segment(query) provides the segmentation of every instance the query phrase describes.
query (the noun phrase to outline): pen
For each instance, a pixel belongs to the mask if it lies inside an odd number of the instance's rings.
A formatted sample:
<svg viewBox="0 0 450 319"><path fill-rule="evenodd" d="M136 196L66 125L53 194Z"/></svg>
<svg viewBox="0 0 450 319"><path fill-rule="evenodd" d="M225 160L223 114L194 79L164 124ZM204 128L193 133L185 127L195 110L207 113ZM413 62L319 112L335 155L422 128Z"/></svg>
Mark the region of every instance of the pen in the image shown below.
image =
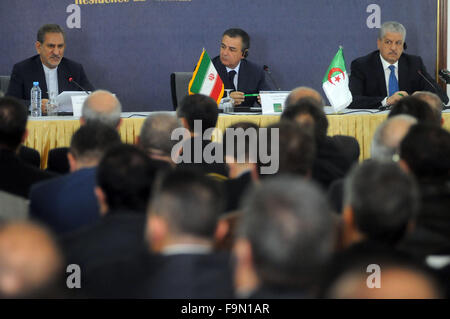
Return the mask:
<svg viewBox="0 0 450 319"><path fill-rule="evenodd" d="M255 97L259 95L260 94L244 94L244 97Z"/></svg>

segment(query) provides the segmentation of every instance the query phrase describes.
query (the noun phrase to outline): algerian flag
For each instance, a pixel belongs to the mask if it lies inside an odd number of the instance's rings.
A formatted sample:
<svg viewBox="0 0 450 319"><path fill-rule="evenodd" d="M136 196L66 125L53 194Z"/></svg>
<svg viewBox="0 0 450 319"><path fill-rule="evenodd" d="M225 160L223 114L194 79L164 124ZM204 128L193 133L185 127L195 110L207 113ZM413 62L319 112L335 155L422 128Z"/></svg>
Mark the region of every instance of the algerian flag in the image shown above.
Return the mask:
<svg viewBox="0 0 450 319"><path fill-rule="evenodd" d="M338 51L332 61L323 79L323 89L335 112L338 112L346 108L352 101L352 95L349 89L349 81L348 76L346 70L342 47L340 46Z"/></svg>
<svg viewBox="0 0 450 319"><path fill-rule="evenodd" d="M219 103L222 98L224 91L224 86L222 81L210 58L205 49L203 49L202 53L189 84L188 90L190 95L195 94L201 94L209 96Z"/></svg>

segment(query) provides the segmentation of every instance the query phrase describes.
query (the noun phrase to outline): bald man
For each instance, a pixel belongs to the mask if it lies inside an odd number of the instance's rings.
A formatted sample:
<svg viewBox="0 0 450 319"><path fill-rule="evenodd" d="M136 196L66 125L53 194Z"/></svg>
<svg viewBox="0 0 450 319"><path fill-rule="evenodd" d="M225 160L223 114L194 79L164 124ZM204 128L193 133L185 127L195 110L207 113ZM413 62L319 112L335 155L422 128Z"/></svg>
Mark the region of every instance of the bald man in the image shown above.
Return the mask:
<svg viewBox="0 0 450 319"><path fill-rule="evenodd" d="M324 102L322 97L319 92L311 88L303 86L299 86L301 87L294 88L288 96L285 104L286 106L294 104L303 98L309 97L314 99L315 100L323 106L324 106Z"/></svg>
<svg viewBox="0 0 450 319"><path fill-rule="evenodd" d="M51 235L44 229L34 224L27 222L17 222L3 225L0 229L0 297L6 298L35 297L39 298L46 297L59 297L57 296L48 294L61 273L63 262L60 251Z"/></svg>
<svg viewBox="0 0 450 319"><path fill-rule="evenodd" d="M80 125L91 123L100 122L118 130L121 124L121 117L122 107L120 101L111 92L104 90L97 90L89 95L83 103L82 111L82 115L80 118ZM70 172L69 162L67 156L69 148L65 147L57 148L50 150L48 157L47 170L61 174L66 174Z"/></svg>

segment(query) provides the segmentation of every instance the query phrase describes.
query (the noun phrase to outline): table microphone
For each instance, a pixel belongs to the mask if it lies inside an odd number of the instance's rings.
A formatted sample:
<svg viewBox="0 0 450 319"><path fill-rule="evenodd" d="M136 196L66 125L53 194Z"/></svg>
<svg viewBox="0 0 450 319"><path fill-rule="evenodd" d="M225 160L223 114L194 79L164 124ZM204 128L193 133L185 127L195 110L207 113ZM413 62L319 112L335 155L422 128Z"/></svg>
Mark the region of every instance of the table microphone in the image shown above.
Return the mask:
<svg viewBox="0 0 450 319"><path fill-rule="evenodd" d="M68 78L68 82L70 83L74 83L74 84L88 95L91 93L88 91L79 84L72 78L74 77L69 76Z"/></svg>
<svg viewBox="0 0 450 319"><path fill-rule="evenodd" d="M441 95L439 94L437 89L433 83L425 77L425 76L419 68L417 71L417 72L422 78L426 80L427 83L431 85L435 92L433 92L439 96ZM447 109L447 107L442 101L442 104L443 110Z"/></svg>
<svg viewBox="0 0 450 319"><path fill-rule="evenodd" d="M274 78L273 77L269 68L267 65L264 65L263 67L264 71L268 74L276 89L276 90L281 91L281 89L278 85Z"/></svg>

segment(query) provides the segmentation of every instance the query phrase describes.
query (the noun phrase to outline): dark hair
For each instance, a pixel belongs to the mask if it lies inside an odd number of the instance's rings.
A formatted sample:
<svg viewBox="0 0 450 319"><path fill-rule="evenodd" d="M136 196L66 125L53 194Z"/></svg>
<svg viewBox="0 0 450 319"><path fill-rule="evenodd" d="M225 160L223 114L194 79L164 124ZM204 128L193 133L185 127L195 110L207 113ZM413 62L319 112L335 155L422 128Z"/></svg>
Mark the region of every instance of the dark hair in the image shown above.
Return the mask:
<svg viewBox="0 0 450 319"><path fill-rule="evenodd" d="M240 235L248 240L251 246L253 261L256 272L263 285L274 286L308 286L315 277L319 268L324 265L332 251L334 236L334 229L333 218L329 209L326 199L320 189L313 183L298 177L286 176L278 176L270 179L264 180L262 184L250 190L244 197L241 208L243 212L242 220L239 231Z"/></svg>
<svg viewBox="0 0 450 319"><path fill-rule="evenodd" d="M195 94L193 95L189 95L183 98L180 105L177 109L177 114L178 118L184 118L188 121L189 129L192 133L194 130L194 120L200 120L202 125L202 135L208 128L214 128L216 125L218 117L218 107L216 102L211 98L207 96L199 94Z"/></svg>
<svg viewBox="0 0 450 319"><path fill-rule="evenodd" d="M412 176L405 173L396 163L390 162L380 162L373 160L367 160L360 165L353 168L345 182L345 204L352 207L356 226L359 231L370 239L381 243L394 244L398 242L405 235L408 223L414 218L418 210L419 202L419 192L415 181Z"/></svg>
<svg viewBox="0 0 450 319"><path fill-rule="evenodd" d="M316 149L313 134L309 131L296 123L281 120L280 122L270 125L267 129L267 147L268 153L273 157L272 152L279 152L279 167L278 174L292 174L304 176L311 172L315 156ZM271 141L274 133L273 129L278 129L278 149L273 149ZM260 167L265 166L259 161L258 163Z"/></svg>
<svg viewBox="0 0 450 319"><path fill-rule="evenodd" d="M224 209L223 191L218 182L200 172L189 170L178 169L167 173L159 178L157 184L151 205L151 213L162 216L166 220L169 225L170 231L174 234L183 234L212 240L216 229L218 220Z"/></svg>
<svg viewBox="0 0 450 319"><path fill-rule="evenodd" d="M243 53L250 48L250 38L247 32L239 28L230 28L224 32L222 37L227 36L231 37L232 38L240 37L242 41L242 51Z"/></svg>
<svg viewBox="0 0 450 319"><path fill-rule="evenodd" d="M316 141L321 141L326 138L328 127L328 121L325 112L320 104L315 98L306 97L299 100L293 104L286 107L283 111L281 116L281 120L295 121L298 116L306 114L311 116L314 122L312 123L300 123L304 126L310 127L313 129Z"/></svg>
<svg viewBox="0 0 450 319"><path fill-rule="evenodd" d="M241 157L248 163L250 159L256 162L257 158L258 145L258 132L259 128L256 124L249 122L239 122L228 127L223 135L222 144L224 148L224 156L233 156L235 160L240 160ZM233 142L233 148L230 148L227 142L227 138L231 143L231 139ZM256 158L250 158L252 147L255 154ZM238 139L238 136L244 136L243 141ZM243 129L239 131L238 129ZM242 130L242 135L240 133ZM254 135L251 133L256 133Z"/></svg>
<svg viewBox="0 0 450 319"><path fill-rule="evenodd" d="M97 185L102 189L106 196L106 200L109 210L130 210L144 213L149 199L153 183L157 172L157 168L151 164L150 160L145 153L134 146L126 144L122 144L113 147L108 150L100 162L97 171Z"/></svg>
<svg viewBox="0 0 450 319"><path fill-rule="evenodd" d="M100 159L108 148L121 143L121 138L116 130L107 125L98 122L82 125L74 134L71 140L70 151L76 159Z"/></svg>
<svg viewBox="0 0 450 319"><path fill-rule="evenodd" d="M400 144L400 157L407 163L409 168L419 181L448 181L450 178L450 133L439 126L422 124L418 124L411 127L409 131Z"/></svg>
<svg viewBox="0 0 450 319"><path fill-rule="evenodd" d="M28 115L27 109L18 99L11 97L0 98L0 145L12 150L16 149L20 144L26 129Z"/></svg>
<svg viewBox="0 0 450 319"><path fill-rule="evenodd" d="M61 33L63 36L65 42L65 33L64 31L59 25L55 24L45 24L40 27L37 33L37 41L44 44L45 34L50 33Z"/></svg>
<svg viewBox="0 0 450 319"><path fill-rule="evenodd" d="M399 100L397 103L393 105L388 115L388 119L389 118L396 115L403 114L407 114L412 116L416 118L419 123L427 123L436 125L440 125L440 120L437 120L432 108L428 103L416 97L412 96L408 96Z"/></svg>

